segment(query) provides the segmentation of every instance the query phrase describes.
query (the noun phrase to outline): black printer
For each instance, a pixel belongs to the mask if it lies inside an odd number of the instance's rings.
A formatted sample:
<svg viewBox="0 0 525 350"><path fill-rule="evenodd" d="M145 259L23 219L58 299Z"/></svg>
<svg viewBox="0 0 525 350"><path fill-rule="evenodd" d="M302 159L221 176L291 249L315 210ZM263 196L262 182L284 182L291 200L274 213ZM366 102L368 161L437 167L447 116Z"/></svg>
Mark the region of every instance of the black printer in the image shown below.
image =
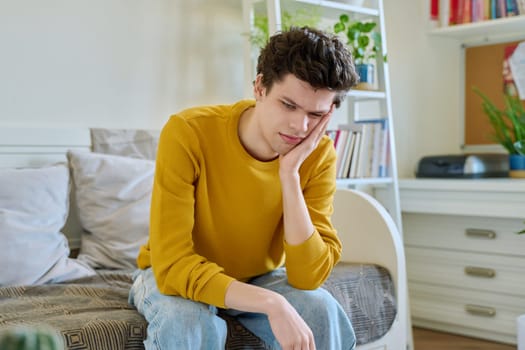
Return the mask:
<svg viewBox="0 0 525 350"><path fill-rule="evenodd" d="M507 177L509 170L508 154L487 153L485 154L470 154L425 156L419 161L416 172L416 177L421 178L476 178L499 177Z"/></svg>

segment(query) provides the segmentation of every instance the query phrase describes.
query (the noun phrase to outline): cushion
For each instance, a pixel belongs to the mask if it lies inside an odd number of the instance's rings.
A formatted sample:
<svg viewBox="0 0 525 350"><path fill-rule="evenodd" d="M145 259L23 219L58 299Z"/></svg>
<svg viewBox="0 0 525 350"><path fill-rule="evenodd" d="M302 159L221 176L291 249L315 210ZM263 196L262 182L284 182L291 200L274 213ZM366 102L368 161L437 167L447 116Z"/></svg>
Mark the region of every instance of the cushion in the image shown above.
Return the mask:
<svg viewBox="0 0 525 350"><path fill-rule="evenodd" d="M60 282L77 278L94 275L94 271L84 263L68 258L70 252L67 239L60 231L64 225L67 217L69 204L69 172L66 164L58 164L53 166L38 168L14 169L0 169L0 240L2 244L2 254L0 254L0 285L29 285Z"/></svg>
<svg viewBox="0 0 525 350"><path fill-rule="evenodd" d="M154 160L155 158L159 139L160 131L156 131L139 129L115 129L93 128L90 130L91 134L92 150L97 153L110 154L137 158Z"/></svg>
<svg viewBox="0 0 525 350"><path fill-rule="evenodd" d="M136 259L140 246L146 243L149 231L149 220L150 204L154 170L154 161L79 151L68 151L68 158L74 181L77 210L80 223L84 231L81 240L81 246L78 259L87 263L94 268L120 269L136 267Z"/></svg>

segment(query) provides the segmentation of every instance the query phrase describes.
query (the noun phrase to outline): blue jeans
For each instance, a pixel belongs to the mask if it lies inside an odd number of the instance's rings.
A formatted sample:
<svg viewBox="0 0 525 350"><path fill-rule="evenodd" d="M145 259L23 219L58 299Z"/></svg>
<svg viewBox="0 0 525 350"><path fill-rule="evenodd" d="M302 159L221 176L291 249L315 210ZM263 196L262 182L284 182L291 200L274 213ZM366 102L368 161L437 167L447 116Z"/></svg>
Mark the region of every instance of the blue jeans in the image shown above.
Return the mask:
<svg viewBox="0 0 525 350"><path fill-rule="evenodd" d="M211 350L225 348L227 329L226 322L218 316L216 307L176 296L163 295L158 291L152 269L136 270L133 276L134 282L130 290L129 301L148 321L147 338L144 343L146 349L179 350L194 350L198 349ZM355 348L355 335L351 324L343 309L330 293L321 288L314 290L300 290L288 285L285 269L278 269L270 273L252 279L249 283L274 291L284 296L295 308L313 332L317 350L349 350ZM272 332L266 315L230 310L224 311L233 316L248 329L256 335L273 349L281 349Z"/></svg>

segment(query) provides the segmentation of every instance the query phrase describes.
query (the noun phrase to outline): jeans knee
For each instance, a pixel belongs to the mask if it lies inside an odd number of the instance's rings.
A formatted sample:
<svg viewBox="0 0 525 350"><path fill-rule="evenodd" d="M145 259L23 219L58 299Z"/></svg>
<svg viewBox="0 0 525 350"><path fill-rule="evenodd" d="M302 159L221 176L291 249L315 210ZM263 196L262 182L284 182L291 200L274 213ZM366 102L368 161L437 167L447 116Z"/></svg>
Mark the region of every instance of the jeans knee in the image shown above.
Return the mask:
<svg viewBox="0 0 525 350"><path fill-rule="evenodd" d="M321 319L327 320L336 315L339 305L335 299L324 289L317 289L319 290L307 291L298 290L296 296L290 301L299 312L305 317L311 316L318 320Z"/></svg>
<svg viewBox="0 0 525 350"><path fill-rule="evenodd" d="M336 299L327 291L323 289L319 289L314 291L297 291L293 297L292 303L297 310L313 331L316 341L317 348L328 349L354 349L356 340L354 331L350 321L347 315Z"/></svg>
<svg viewBox="0 0 525 350"><path fill-rule="evenodd" d="M223 349L226 341L227 327L225 321L215 314L214 308L200 303L185 300L181 303L169 303L169 305L163 302L149 306L155 309L148 319L148 338L147 342L154 344L153 349Z"/></svg>

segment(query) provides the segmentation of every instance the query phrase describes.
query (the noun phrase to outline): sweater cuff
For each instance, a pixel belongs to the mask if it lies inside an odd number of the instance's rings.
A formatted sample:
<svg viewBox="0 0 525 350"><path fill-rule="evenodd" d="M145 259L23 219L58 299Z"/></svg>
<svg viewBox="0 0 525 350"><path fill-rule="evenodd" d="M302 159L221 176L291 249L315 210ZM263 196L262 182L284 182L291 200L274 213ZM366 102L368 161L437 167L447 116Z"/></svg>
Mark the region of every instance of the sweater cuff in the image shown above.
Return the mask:
<svg viewBox="0 0 525 350"><path fill-rule="evenodd" d="M230 283L236 279L221 273L215 276L207 282L205 287L200 294L199 301L222 308L226 308L225 303L225 295Z"/></svg>
<svg viewBox="0 0 525 350"><path fill-rule="evenodd" d="M290 245L285 240L284 244L284 248L287 260L292 261L309 261L314 260L318 257L322 256L326 249L326 245L321 236L316 229L313 234L304 242L300 244L296 245Z"/></svg>

